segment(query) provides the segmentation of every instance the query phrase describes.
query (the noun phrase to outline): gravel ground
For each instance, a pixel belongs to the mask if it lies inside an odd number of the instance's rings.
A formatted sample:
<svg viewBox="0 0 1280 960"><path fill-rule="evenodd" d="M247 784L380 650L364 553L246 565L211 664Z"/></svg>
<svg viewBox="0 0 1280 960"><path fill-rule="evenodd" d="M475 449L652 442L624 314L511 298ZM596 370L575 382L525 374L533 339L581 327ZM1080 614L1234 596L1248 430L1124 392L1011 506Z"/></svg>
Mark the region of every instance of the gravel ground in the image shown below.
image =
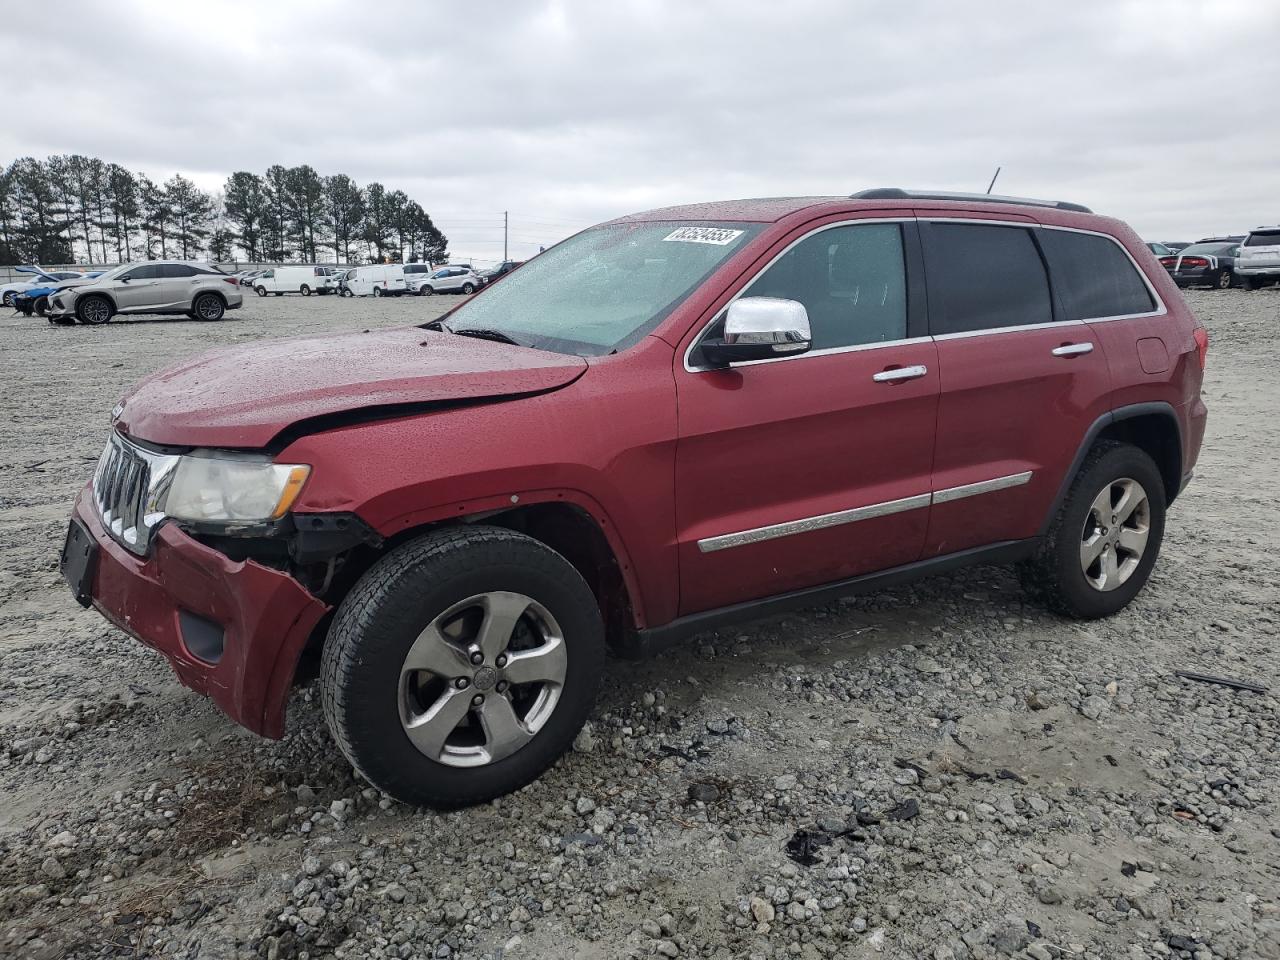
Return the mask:
<svg viewBox="0 0 1280 960"><path fill-rule="evenodd" d="M1213 337L1206 388L1211 423L1196 480L1174 509L1153 581L1128 610L1104 623L1067 623L1025 602L1009 571L986 567L701 638L653 662L610 665L604 696L574 752L535 785L487 806L444 815L393 804L354 778L327 735L313 688L296 692L284 741L263 741L227 723L206 701L180 688L161 659L72 602L55 569L70 502L102 446L112 405L135 378L207 345L313 331L360 329L429 319L452 300L254 299L219 325L171 320L61 329L16 316L0 318L5 386L0 411L0 794L0 957L31 957L907 957L1280 958L1280 722L1277 718L1280 512L1274 492L1280 476L1280 290L1189 293ZM1269 683L1265 696L1176 679L1178 668Z"/></svg>

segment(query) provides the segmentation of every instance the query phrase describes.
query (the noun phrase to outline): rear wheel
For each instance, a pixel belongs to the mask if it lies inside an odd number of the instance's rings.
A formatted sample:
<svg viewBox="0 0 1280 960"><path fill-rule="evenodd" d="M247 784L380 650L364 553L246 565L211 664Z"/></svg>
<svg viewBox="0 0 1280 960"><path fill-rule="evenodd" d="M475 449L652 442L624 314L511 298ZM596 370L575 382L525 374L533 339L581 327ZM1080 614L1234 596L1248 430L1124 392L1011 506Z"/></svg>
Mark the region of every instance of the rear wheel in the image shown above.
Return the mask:
<svg viewBox="0 0 1280 960"><path fill-rule="evenodd" d="M1264 284L1264 279L1261 277L1248 277L1246 280L1246 285L1249 290L1259 290Z"/></svg>
<svg viewBox="0 0 1280 960"><path fill-rule="evenodd" d="M1216 276L1214 284L1217 289L1227 289L1231 287L1233 283L1233 274L1231 270L1223 268Z"/></svg>
<svg viewBox="0 0 1280 960"><path fill-rule="evenodd" d="M474 293L475 287L472 283L468 282L463 285L462 290L463 294L468 295Z"/></svg>
<svg viewBox="0 0 1280 960"><path fill-rule="evenodd" d="M198 319L206 321L217 321L222 319L225 313L225 304L216 294L207 293L197 296L192 306L192 314Z"/></svg>
<svg viewBox="0 0 1280 960"><path fill-rule="evenodd" d="M405 802L449 808L482 802L520 788L542 774L569 746L591 710L603 670L604 645L602 620L592 592L575 568L556 552L534 539L502 528L473 526L434 532L396 548L373 566L350 592L337 613L324 647L322 693L325 714L336 742L359 773L382 790Z"/></svg>
<svg viewBox="0 0 1280 960"><path fill-rule="evenodd" d="M375 286L373 289L373 297L383 297L384 293L381 287Z"/></svg>
<svg viewBox="0 0 1280 960"><path fill-rule="evenodd" d="M1163 535L1166 505L1164 481L1151 457L1135 446L1108 441L1099 442L1088 455L1035 556L1021 565L1020 576L1025 589L1058 612L1080 619L1094 619L1114 614L1128 604L1146 584L1158 555Z"/></svg>
<svg viewBox="0 0 1280 960"><path fill-rule="evenodd" d="M308 285L304 284L300 287L299 292L304 296L310 296L312 291Z"/></svg>
<svg viewBox="0 0 1280 960"><path fill-rule="evenodd" d="M111 302L105 297L97 295L90 295L79 300L76 304L76 316L80 323L87 325L101 325L109 321L114 311Z"/></svg>

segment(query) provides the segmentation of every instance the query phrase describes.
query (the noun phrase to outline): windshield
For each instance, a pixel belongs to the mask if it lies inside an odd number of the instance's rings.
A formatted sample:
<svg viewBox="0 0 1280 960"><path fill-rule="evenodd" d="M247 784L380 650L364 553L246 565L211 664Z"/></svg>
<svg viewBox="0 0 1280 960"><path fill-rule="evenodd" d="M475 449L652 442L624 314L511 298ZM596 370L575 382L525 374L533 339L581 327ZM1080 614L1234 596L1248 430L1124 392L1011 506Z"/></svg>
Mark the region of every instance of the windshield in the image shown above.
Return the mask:
<svg viewBox="0 0 1280 960"><path fill-rule="evenodd" d="M1184 248L1181 252L1183 256L1194 255L1201 255L1220 256L1229 255L1237 245L1233 243L1199 243Z"/></svg>
<svg viewBox="0 0 1280 960"><path fill-rule="evenodd" d="M741 223L724 224L669 222L628 223L591 228L542 253L471 301L462 305L446 317L447 328L455 330L478 329L501 332L520 344L556 352L595 357L626 348L644 337L718 267L760 231L761 224Z"/></svg>

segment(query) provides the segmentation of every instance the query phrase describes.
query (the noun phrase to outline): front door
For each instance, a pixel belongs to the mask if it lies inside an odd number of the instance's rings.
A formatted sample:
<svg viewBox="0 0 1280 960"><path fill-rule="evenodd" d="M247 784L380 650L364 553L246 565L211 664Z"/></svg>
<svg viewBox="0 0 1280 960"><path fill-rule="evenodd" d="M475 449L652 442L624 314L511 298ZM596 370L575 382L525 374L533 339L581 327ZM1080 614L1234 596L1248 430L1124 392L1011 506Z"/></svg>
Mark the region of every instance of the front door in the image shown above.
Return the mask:
<svg viewBox="0 0 1280 960"><path fill-rule="evenodd" d="M959 223L921 222L928 280L930 327L937 344L941 384L934 463L933 506L925 557L933 557L998 542L1032 537L1039 530L1090 424L1108 409L1110 382L1107 360L1090 325L1072 316L1052 291L1035 225Z"/></svg>
<svg viewBox="0 0 1280 960"><path fill-rule="evenodd" d="M918 272L913 223L903 221L829 224L798 236L737 295L781 297L801 302L809 315L813 338L812 351L791 358L743 363L728 369L707 369L696 346L676 360L679 436L675 463L682 615L844 579L914 561L921 555L929 514L929 480L939 388L935 347L923 328L923 301L911 280ZM716 336L724 310L704 336Z"/></svg>
<svg viewBox="0 0 1280 960"><path fill-rule="evenodd" d="M116 302L117 310L121 312L142 311L158 307L162 302L162 264L139 264L113 283L112 294Z"/></svg>

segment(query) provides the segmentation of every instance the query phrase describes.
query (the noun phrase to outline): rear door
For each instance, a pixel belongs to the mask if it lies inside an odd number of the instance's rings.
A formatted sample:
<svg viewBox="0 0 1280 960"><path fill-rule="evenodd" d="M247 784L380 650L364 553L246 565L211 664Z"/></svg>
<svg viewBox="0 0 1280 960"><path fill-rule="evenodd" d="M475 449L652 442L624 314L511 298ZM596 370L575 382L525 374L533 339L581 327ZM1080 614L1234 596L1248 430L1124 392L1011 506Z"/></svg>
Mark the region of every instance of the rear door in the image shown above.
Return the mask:
<svg viewBox="0 0 1280 960"><path fill-rule="evenodd" d="M189 308L192 298L192 292L199 278L194 268L185 264L166 264L161 267L162 279L162 303L171 308Z"/></svg>
<svg viewBox="0 0 1280 960"><path fill-rule="evenodd" d="M929 478L939 386L935 346L926 335L918 247L910 218L887 222L846 222L799 229L774 246L769 264L725 294L712 323L697 339L718 335L728 303L736 296L769 296L797 300L806 306L813 334L813 349L803 355L708 369L695 342L684 341L675 371L679 411L676 484L682 614L691 613L844 579L915 561L922 549L929 513Z"/></svg>
<svg viewBox="0 0 1280 960"><path fill-rule="evenodd" d="M933 469L933 506L924 556L944 555L987 544L1030 537L1038 531L1089 425L1108 408L1110 381L1106 359L1090 326L1078 319L1069 319L1051 292L1048 270L1032 223L965 222L939 219L921 223L928 287L930 329L937 345L941 389Z"/></svg>

